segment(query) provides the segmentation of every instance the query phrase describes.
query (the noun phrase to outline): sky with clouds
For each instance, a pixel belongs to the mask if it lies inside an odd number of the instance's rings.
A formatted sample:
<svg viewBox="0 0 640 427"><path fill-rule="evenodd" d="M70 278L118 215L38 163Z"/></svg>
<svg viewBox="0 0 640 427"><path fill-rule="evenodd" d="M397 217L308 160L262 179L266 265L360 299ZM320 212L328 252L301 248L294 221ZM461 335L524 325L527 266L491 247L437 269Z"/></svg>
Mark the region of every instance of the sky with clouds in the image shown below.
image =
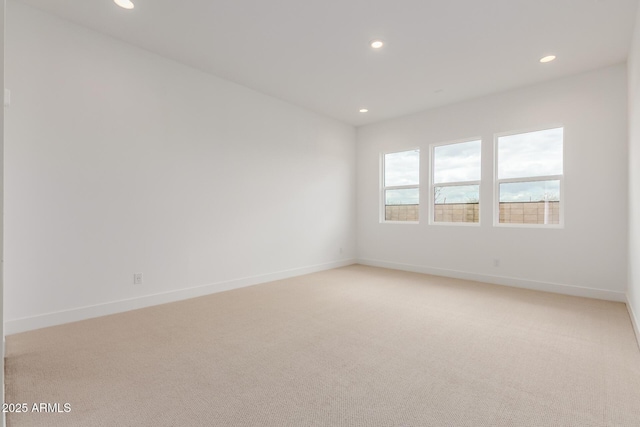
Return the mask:
<svg viewBox="0 0 640 427"><path fill-rule="evenodd" d="M539 177L563 174L563 128L558 128L513 135L498 137L498 179L508 179L528 177ZM500 188L500 202L522 201L559 200L560 190L560 180L544 180L540 181L509 183L501 183Z"/></svg>
<svg viewBox="0 0 640 427"><path fill-rule="evenodd" d="M497 145L498 149L498 179L518 179L530 177L544 177L552 175L563 175L563 128L558 128L499 137ZM436 146L434 150L433 168L436 203L467 203L479 200L479 185L468 185L469 181L479 181L481 177L481 140ZM537 181L500 183L500 202L507 202L549 200L559 200L560 188L560 181L546 179ZM404 152L385 154L385 186L419 185L419 149ZM386 191L386 204L417 204L419 200L419 191L415 189L395 189ZM436 185L449 184L466 182L466 185Z"/></svg>

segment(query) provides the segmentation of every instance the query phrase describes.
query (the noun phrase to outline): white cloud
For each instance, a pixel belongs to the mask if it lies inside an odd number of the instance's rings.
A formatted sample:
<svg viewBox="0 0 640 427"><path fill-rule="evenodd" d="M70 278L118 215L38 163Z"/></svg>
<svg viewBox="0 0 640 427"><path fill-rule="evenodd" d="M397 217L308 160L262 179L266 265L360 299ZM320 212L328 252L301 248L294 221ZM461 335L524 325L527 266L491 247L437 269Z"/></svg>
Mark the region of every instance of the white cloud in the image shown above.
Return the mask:
<svg viewBox="0 0 640 427"><path fill-rule="evenodd" d="M434 183L448 183L480 180L481 176L481 140L445 145L435 147L434 152Z"/></svg>
<svg viewBox="0 0 640 427"><path fill-rule="evenodd" d="M453 186L435 187L434 191L435 191L434 199L436 204L468 203L479 202L479 185L466 185L464 186Z"/></svg>
<svg viewBox="0 0 640 427"><path fill-rule="evenodd" d="M502 179L556 175L563 174L563 128L552 129L507 136L498 138L498 178Z"/></svg>
<svg viewBox="0 0 640 427"><path fill-rule="evenodd" d="M385 196L386 205L402 205L419 204L419 193L418 189L399 189L395 190L387 190Z"/></svg>
<svg viewBox="0 0 640 427"><path fill-rule="evenodd" d="M420 155L419 150L412 150L395 153L390 153L385 155L385 186L419 185L419 165Z"/></svg>
<svg viewBox="0 0 640 427"><path fill-rule="evenodd" d="M524 202L550 200L559 200L560 188L560 182L557 180L551 180L547 181L520 182L512 183L506 183L500 184L500 202Z"/></svg>

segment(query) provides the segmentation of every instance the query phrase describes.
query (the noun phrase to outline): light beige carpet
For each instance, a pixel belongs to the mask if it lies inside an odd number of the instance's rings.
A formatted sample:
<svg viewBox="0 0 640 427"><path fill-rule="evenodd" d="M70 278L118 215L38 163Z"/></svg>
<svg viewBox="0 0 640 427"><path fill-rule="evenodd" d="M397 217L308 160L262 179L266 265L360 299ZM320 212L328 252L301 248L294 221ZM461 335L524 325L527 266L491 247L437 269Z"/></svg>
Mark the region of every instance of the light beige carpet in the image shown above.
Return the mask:
<svg viewBox="0 0 640 427"><path fill-rule="evenodd" d="M7 337L6 402L70 403L71 413L8 414L9 426L489 426L640 426L640 354L624 304L565 296L362 266L353 266L184 301Z"/></svg>

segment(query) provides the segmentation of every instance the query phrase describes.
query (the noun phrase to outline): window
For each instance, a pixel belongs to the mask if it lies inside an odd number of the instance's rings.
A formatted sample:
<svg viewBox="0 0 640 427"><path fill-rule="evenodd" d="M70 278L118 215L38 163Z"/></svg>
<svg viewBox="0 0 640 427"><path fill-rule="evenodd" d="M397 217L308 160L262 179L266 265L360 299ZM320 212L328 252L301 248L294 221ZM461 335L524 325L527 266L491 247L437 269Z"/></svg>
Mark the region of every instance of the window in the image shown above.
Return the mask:
<svg viewBox="0 0 640 427"><path fill-rule="evenodd" d="M419 149L414 150L385 154L383 158L383 184L382 199L384 202L384 221L407 221L418 222L419 196L419 161L420 156Z"/></svg>
<svg viewBox="0 0 640 427"><path fill-rule="evenodd" d="M502 136L497 137L497 173L496 188L498 201L497 220L498 224L526 224L549 225L562 225L563 144L563 127Z"/></svg>
<svg viewBox="0 0 640 427"><path fill-rule="evenodd" d="M479 216L481 165L481 140L470 141L432 146L433 172L432 184L433 210L432 222L457 223L479 223Z"/></svg>

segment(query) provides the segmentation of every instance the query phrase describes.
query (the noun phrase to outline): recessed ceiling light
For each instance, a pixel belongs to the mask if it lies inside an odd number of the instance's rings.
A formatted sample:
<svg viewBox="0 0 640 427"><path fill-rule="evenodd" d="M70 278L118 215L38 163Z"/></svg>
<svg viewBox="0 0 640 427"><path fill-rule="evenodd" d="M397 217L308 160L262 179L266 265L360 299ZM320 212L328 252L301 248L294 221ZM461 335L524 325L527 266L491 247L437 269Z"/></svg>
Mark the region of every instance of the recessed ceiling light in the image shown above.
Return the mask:
<svg viewBox="0 0 640 427"><path fill-rule="evenodd" d="M384 44L381 40L373 40L370 42L370 46L375 49L377 49L381 48Z"/></svg>
<svg viewBox="0 0 640 427"><path fill-rule="evenodd" d="M115 3L119 6L125 9L133 9L134 7L134 5L131 0L114 0Z"/></svg>
<svg viewBox="0 0 640 427"><path fill-rule="evenodd" d="M552 61L556 59L556 56L554 55L550 55L542 58L540 60L541 63L547 63Z"/></svg>
<svg viewBox="0 0 640 427"><path fill-rule="evenodd" d="M362 108L358 111L361 113L367 113L369 110L365 108Z"/></svg>

